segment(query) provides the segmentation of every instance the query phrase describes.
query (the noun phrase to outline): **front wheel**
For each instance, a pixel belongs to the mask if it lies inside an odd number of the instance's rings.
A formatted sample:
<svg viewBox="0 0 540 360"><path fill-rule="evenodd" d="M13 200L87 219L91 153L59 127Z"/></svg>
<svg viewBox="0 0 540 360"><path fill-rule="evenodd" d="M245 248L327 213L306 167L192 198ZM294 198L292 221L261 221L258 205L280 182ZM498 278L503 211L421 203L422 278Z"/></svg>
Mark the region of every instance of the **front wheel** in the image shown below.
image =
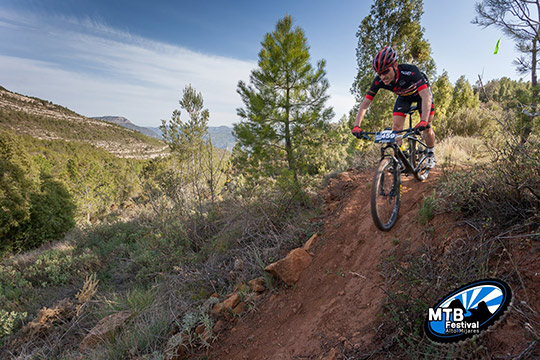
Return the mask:
<svg viewBox="0 0 540 360"><path fill-rule="evenodd" d="M399 164L391 157L382 159L374 176L371 191L371 212L374 223L381 231L388 231L393 227L397 219L400 207L401 187L401 176Z"/></svg>

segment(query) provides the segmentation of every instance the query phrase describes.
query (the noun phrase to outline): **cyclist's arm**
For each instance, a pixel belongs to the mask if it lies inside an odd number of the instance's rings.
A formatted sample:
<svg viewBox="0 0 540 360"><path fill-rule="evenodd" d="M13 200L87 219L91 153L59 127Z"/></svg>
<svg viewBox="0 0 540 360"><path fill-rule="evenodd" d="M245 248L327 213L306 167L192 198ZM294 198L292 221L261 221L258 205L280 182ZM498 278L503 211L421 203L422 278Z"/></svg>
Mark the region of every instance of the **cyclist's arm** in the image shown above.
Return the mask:
<svg viewBox="0 0 540 360"><path fill-rule="evenodd" d="M353 127L360 126L365 115L370 105L372 100L366 97L362 102L360 105L360 107L357 115L356 120Z"/></svg>
<svg viewBox="0 0 540 360"><path fill-rule="evenodd" d="M428 122L430 112L431 112L432 97L430 89L427 86L419 92L419 94L422 100L422 110L421 121L425 121Z"/></svg>

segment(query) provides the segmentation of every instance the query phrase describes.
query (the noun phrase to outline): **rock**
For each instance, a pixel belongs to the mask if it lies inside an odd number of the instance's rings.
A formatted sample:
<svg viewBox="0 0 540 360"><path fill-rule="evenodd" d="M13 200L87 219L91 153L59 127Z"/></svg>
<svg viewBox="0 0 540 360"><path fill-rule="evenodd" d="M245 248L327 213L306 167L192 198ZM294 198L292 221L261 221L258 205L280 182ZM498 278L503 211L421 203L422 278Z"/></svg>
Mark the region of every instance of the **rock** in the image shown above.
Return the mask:
<svg viewBox="0 0 540 360"><path fill-rule="evenodd" d="M303 249L307 251L308 253L312 251L317 242L318 236L318 235L316 232L315 234L311 236L309 240L307 241L303 247Z"/></svg>
<svg viewBox="0 0 540 360"><path fill-rule="evenodd" d="M220 333L225 327L225 322L222 320L218 320L214 326L213 328L213 332L216 334Z"/></svg>
<svg viewBox="0 0 540 360"><path fill-rule="evenodd" d="M285 258L278 261L267 266L265 270L277 278L289 285L295 284L298 281L301 274L311 263L311 256L302 248L298 248L291 251Z"/></svg>
<svg viewBox="0 0 540 360"><path fill-rule="evenodd" d="M248 307L246 303L242 301L243 302L239 302L232 310L233 314L238 315L240 315L244 313L248 310Z"/></svg>
<svg viewBox="0 0 540 360"><path fill-rule="evenodd" d="M265 285L265 281L263 277L259 277L259 278L252 279L252 280L248 282L249 285L252 292L259 293L264 292L266 289Z"/></svg>
<svg viewBox="0 0 540 360"><path fill-rule="evenodd" d="M223 310L231 310L235 307L237 306L237 305L240 301L240 297L238 293L233 293L224 301L222 302Z"/></svg>
<svg viewBox="0 0 540 360"><path fill-rule="evenodd" d="M184 343L183 334L179 333L170 338L166 346L164 354L164 360L181 360L186 358L187 347Z"/></svg>
<svg viewBox="0 0 540 360"><path fill-rule="evenodd" d="M204 324L200 324L202 325L197 326L195 330L195 333L201 335L199 334L203 334L206 329L206 326Z"/></svg>
<svg viewBox="0 0 540 360"><path fill-rule="evenodd" d="M223 311L223 305L222 303L218 303L214 305L210 312L211 315L215 317L219 317Z"/></svg>
<svg viewBox="0 0 540 360"><path fill-rule="evenodd" d="M343 196L343 192L340 186L334 181L330 181L328 187L328 200L331 201L340 201Z"/></svg>
<svg viewBox="0 0 540 360"><path fill-rule="evenodd" d="M88 349L93 347L98 343L109 337L117 330L122 327L132 314L130 311L123 311L108 316L100 320L96 326L88 333L81 343L79 347L80 351L84 351Z"/></svg>
<svg viewBox="0 0 540 360"><path fill-rule="evenodd" d="M337 175L337 178L341 181L349 182L353 180L352 179L349 172L342 172Z"/></svg>
<svg viewBox="0 0 540 360"><path fill-rule="evenodd" d="M205 325L201 324L202 325L197 326L195 330L195 333L200 336L199 337L205 341L208 341L211 337L212 334L210 330L207 329Z"/></svg>

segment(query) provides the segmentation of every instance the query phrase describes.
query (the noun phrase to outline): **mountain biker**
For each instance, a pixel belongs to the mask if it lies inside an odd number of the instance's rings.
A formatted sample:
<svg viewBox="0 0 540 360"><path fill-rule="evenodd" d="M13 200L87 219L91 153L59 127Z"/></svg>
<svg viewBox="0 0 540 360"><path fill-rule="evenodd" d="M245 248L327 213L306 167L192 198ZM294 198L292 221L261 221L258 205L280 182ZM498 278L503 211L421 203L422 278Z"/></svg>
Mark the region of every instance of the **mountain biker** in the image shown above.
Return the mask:
<svg viewBox="0 0 540 360"><path fill-rule="evenodd" d="M398 95L393 110L393 131L399 131L403 129L406 116L412 104L416 102L422 119L415 127L415 129L422 129L433 122L434 114L434 104L431 89L426 75L419 70L416 66L408 64L397 64L395 51L390 47L386 45L373 59L372 66L377 74L373 82L361 104L351 133L360 139L362 132L361 123L372 101L380 88L394 92ZM424 131L423 136L427 146L427 152L426 167L433 168L436 163L434 154L435 134L431 126Z"/></svg>

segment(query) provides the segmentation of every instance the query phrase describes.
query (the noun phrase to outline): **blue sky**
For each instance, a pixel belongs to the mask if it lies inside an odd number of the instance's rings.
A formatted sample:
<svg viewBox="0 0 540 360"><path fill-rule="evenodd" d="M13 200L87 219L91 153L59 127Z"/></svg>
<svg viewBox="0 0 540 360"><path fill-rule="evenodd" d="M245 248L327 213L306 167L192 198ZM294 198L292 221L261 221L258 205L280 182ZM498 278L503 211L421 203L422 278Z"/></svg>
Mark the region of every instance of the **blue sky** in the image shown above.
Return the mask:
<svg viewBox="0 0 540 360"><path fill-rule="evenodd" d="M328 104L334 107L337 120L353 106L354 98L349 91L356 73L356 32L361 21L369 12L372 1L348 0L331 1L317 0L232 1L52 0L0 0L0 85L14 92L46 99L67 107L85 116L124 116L140 126L159 126L162 119L169 119L186 85L190 84L204 95L205 105L210 111L210 126L229 125L239 121L235 110L243 105L236 91L238 80L248 81L250 72L257 67L257 58L264 35L274 30L276 22L287 13L293 16L294 23L304 30L309 44L313 63L322 58L326 59L331 98ZM483 29L469 22L475 17L474 0L424 0L424 15L422 21L426 38L430 43L439 74L446 70L453 81L464 74L473 84L481 73L485 81L506 76L519 80L511 61L517 56L512 41L503 37L496 28ZM495 44L502 37L499 54L493 55Z"/></svg>

